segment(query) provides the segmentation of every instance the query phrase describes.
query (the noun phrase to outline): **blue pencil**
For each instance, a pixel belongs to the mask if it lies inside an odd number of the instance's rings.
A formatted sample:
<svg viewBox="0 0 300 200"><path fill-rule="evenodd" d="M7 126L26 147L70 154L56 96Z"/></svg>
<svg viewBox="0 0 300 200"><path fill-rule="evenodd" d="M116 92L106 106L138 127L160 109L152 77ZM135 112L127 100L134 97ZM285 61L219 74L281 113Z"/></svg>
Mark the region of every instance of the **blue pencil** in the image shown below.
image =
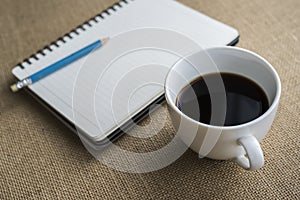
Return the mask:
<svg viewBox="0 0 300 200"><path fill-rule="evenodd" d="M61 69L79 59L87 55L94 50L101 47L102 46L107 42L109 38L104 38L106 39L99 40L91 44L72 54L66 57L47 67L24 79L14 84L10 87L13 92L16 92L21 89L35 83L36 82L53 73L60 69Z"/></svg>

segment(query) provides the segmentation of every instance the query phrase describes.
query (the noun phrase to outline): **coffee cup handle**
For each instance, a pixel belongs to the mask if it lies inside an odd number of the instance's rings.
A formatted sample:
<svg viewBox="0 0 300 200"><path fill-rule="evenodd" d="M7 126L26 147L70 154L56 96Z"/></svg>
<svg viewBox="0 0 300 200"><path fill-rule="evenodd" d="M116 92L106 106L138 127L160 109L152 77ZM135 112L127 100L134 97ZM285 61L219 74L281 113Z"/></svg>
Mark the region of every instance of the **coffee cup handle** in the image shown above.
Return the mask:
<svg viewBox="0 0 300 200"><path fill-rule="evenodd" d="M247 136L243 137L238 140L238 143L243 146L243 147L246 152L246 154L245 155L241 155L235 159L238 165L247 170L256 170L262 168L264 164L264 158L262 150L258 141L255 137L251 135L252 136Z"/></svg>

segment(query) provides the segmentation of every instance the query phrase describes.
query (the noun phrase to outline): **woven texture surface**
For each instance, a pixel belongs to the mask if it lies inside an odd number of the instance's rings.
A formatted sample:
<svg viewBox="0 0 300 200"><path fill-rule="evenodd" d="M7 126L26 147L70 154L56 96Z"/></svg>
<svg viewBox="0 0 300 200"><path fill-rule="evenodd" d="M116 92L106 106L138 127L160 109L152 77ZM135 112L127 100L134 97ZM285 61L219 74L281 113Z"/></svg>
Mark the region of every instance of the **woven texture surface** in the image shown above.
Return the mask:
<svg viewBox="0 0 300 200"><path fill-rule="evenodd" d="M266 58L277 70L282 82L282 97L277 116L271 130L261 144L265 155L265 165L263 169L253 172L244 171L234 163L229 161L216 161L208 159L198 159L196 154L189 150L175 162L167 167L151 173L139 174L124 173L110 168L93 158L85 149L80 140L74 134L34 100L23 92L12 94L8 89L14 78L11 73L13 66L36 51L111 5L115 1L109 0L53 0L49 1L29 0L1 0L0 13L0 122L0 199L65 199L69 198L128 199L197 199L201 198L250 199L268 198L277 199L285 198L294 199L300 196L300 125L299 121L300 105L300 0L251 1L241 0L188 0L183 3L238 29L242 38L238 46L254 51ZM148 140L135 140L128 136L122 137L117 144L129 150L150 151L158 148L168 142L174 133L169 121L158 135ZM153 120L160 120L161 114L157 111Z"/></svg>

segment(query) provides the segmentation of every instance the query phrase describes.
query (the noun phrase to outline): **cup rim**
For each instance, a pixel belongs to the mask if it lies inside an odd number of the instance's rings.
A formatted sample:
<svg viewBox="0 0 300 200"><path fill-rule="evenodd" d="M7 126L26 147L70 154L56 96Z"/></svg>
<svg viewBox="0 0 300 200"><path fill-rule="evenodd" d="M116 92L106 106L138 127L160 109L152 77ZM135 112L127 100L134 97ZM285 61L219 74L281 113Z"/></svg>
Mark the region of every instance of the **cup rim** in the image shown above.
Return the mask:
<svg viewBox="0 0 300 200"><path fill-rule="evenodd" d="M231 126L220 126L212 125L200 122L193 119L188 116L178 109L178 108L175 104L175 102L172 102L171 99L169 92L166 87L169 81L170 74L175 67L181 62L185 59L197 53L197 52L191 54L183 58L182 58L173 65L170 69L165 79L164 88L165 92L165 96L168 106L169 106L174 110L181 116L197 124L202 127L218 129L223 130L229 130L238 129L251 126L252 125L262 120L271 114L271 113L277 106L279 102L281 93L281 82L278 74L272 65L265 59L261 56L251 51L238 47L226 46L222 46L224 47L212 47L204 49L206 51L222 50L226 51L231 50L245 53L250 54L255 57L259 60L265 63L268 68L268 69L275 79L276 85L276 94L274 100L273 100L271 105L265 113L257 118L248 122L242 124Z"/></svg>

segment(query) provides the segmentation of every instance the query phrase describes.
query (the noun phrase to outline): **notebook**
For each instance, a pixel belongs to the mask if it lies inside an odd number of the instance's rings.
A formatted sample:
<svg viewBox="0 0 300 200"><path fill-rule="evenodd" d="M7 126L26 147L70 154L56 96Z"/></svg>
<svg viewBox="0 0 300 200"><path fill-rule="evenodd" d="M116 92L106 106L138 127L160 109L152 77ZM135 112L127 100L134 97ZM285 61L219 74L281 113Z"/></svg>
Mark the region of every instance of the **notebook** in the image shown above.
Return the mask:
<svg viewBox="0 0 300 200"><path fill-rule="evenodd" d="M102 38L111 37L110 41L102 48L93 52L88 56L75 62L34 84L28 87L27 91L48 108L54 114L77 133L80 137L93 146L101 146L106 144L108 140L114 140L146 115L153 106L161 103L164 99L163 85L165 76L170 68L180 57L193 52L197 48L194 44L205 47L237 44L239 36L236 30L222 23L208 17L176 1L170 0L122 0L64 36L16 66L12 71L15 77L20 80L42 69L93 42ZM186 36L187 40L181 40L181 36ZM169 53L163 49L170 49Z"/></svg>

